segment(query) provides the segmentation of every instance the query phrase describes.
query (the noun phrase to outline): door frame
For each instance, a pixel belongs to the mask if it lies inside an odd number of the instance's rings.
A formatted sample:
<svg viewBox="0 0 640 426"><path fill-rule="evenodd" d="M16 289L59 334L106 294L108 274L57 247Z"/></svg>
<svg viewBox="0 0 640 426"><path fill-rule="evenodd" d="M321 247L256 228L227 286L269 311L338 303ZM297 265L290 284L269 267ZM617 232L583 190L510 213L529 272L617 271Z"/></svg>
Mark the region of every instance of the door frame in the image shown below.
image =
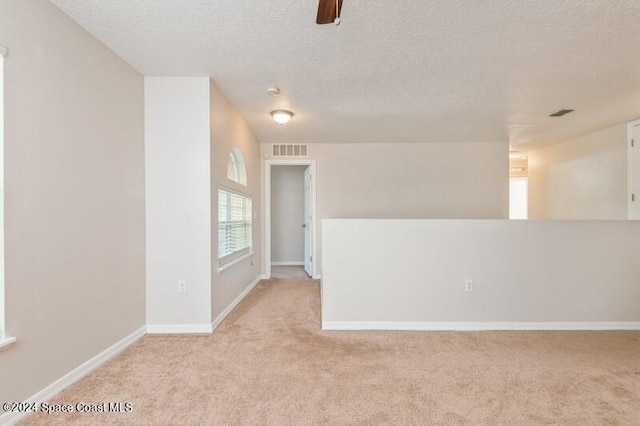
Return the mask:
<svg viewBox="0 0 640 426"><path fill-rule="evenodd" d="M633 159L634 152L636 153L640 152L640 141L634 141L634 148L632 145L634 127L640 126L640 120L637 120L627 123L627 157L628 161L627 172L627 176L628 180L627 185L627 201L628 211L627 218L630 219L634 218L634 203L632 200L633 188L636 180L640 179L640 170L634 170L634 157ZM640 199L635 201L635 203L640 203ZM640 194L636 194L636 197L640 197Z"/></svg>
<svg viewBox="0 0 640 426"><path fill-rule="evenodd" d="M317 237L318 231L317 204L317 183L316 160L290 159L280 159L276 160L270 159L265 159L264 178L265 214L265 247L264 245L265 275L266 278L271 278L271 171L273 166L294 166L298 165L310 167L311 177L311 188L312 240L311 255L313 258L312 265L313 279L320 279L318 264L318 241Z"/></svg>

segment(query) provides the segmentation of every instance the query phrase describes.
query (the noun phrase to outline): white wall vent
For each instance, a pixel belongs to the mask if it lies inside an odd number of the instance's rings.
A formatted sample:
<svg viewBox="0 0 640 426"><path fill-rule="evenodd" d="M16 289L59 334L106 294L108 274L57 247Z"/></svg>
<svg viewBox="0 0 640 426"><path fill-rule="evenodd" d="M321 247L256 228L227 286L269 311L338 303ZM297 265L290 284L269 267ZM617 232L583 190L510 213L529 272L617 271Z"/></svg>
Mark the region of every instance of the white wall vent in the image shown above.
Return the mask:
<svg viewBox="0 0 640 426"><path fill-rule="evenodd" d="M309 152L307 144L272 144L272 157L307 157Z"/></svg>

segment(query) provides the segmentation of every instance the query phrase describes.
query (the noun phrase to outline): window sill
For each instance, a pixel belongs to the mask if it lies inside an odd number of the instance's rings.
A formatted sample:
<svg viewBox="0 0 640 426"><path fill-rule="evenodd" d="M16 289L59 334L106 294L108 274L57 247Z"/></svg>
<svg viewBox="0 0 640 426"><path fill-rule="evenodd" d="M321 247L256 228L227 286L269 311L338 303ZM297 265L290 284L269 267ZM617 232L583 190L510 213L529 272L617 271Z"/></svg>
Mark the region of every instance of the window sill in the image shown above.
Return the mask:
<svg viewBox="0 0 640 426"><path fill-rule="evenodd" d="M224 270L253 256L253 252L252 251L250 252L245 254L229 262L218 268L218 272L224 271Z"/></svg>
<svg viewBox="0 0 640 426"><path fill-rule="evenodd" d="M7 337L3 338L0 338L0 351L6 349L16 342L16 337Z"/></svg>

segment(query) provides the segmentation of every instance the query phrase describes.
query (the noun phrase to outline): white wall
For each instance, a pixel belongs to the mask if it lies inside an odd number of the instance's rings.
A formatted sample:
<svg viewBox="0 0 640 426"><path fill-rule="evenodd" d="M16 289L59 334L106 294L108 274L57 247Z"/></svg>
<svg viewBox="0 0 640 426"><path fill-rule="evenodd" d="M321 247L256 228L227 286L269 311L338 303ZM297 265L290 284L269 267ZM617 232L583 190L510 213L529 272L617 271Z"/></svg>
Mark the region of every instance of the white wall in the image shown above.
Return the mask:
<svg viewBox="0 0 640 426"><path fill-rule="evenodd" d="M415 144L399 143L377 144L309 144L309 159L317 160L317 212L319 219L328 218L470 218L493 219L508 218L508 176L509 170L508 143L433 143ZM271 154L271 144L263 144L262 153L267 156ZM317 258L321 265L322 253L317 253Z"/></svg>
<svg viewBox="0 0 640 426"><path fill-rule="evenodd" d="M574 139L534 151L529 153L529 218L535 219L627 219L627 127L624 123Z"/></svg>
<svg viewBox="0 0 640 426"><path fill-rule="evenodd" d="M5 242L4 233L4 148L4 61L4 56L6 53L6 48L0 44L0 76L0 339L5 338L5 320L4 279L5 281L4 260Z"/></svg>
<svg viewBox="0 0 640 426"><path fill-rule="evenodd" d="M304 260L304 230L301 225L305 222L304 215L304 198L305 194L304 173L307 166L272 166L271 171L271 255L272 263L294 263L302 264Z"/></svg>
<svg viewBox="0 0 640 426"><path fill-rule="evenodd" d="M146 121L147 245L147 321L156 331L173 330L206 331L259 276L260 243L260 174L260 146L242 118L208 77L145 77ZM253 200L253 256L222 270L218 271L217 230L218 201L217 194L220 186L248 194ZM239 148L243 155L247 169L247 187L227 179L227 164L232 148ZM178 293L178 284L183 279L187 284L187 293Z"/></svg>
<svg viewBox="0 0 640 426"><path fill-rule="evenodd" d="M210 86L211 153L211 192L212 206L210 220L214 225L211 238L212 244L211 260L212 270L211 308L214 321L229 307L231 303L260 277L261 241L260 162L260 144L254 136L244 120L212 82ZM219 187L227 187L246 194L252 198L253 216L252 228L253 248L253 256L218 272L217 248L218 238L216 225L218 220L217 192ZM247 187L231 181L227 177L227 164L232 148L239 148L243 155L247 169Z"/></svg>
<svg viewBox="0 0 640 426"><path fill-rule="evenodd" d="M553 328L555 323L593 322L618 323L612 327L640 327L640 261L640 221L589 221L403 220L347 220L323 220L322 320L325 327L349 328L349 322L365 322L351 325L369 328L409 328L431 328L464 327L449 322L501 323L496 328L510 328L503 323L527 323L520 327ZM475 292L464 292L464 279L474 279Z"/></svg>
<svg viewBox="0 0 640 426"><path fill-rule="evenodd" d="M145 77L146 234L147 254L147 322L152 325L173 324L211 324L211 223L209 81L208 77ZM186 280L187 293L178 293L179 280Z"/></svg>
<svg viewBox="0 0 640 426"><path fill-rule="evenodd" d="M0 42L11 50L5 61L5 165L6 322L8 333L17 337L17 343L0 353L0 401L22 401L145 325L144 156L144 86L142 76L47 1L1 0L0 5Z"/></svg>
<svg viewBox="0 0 640 426"><path fill-rule="evenodd" d="M629 138L632 139L633 143L628 145L627 158L628 156L628 168L627 201L634 200L628 204L628 219L640 220L640 120L636 120L636 121L629 123Z"/></svg>

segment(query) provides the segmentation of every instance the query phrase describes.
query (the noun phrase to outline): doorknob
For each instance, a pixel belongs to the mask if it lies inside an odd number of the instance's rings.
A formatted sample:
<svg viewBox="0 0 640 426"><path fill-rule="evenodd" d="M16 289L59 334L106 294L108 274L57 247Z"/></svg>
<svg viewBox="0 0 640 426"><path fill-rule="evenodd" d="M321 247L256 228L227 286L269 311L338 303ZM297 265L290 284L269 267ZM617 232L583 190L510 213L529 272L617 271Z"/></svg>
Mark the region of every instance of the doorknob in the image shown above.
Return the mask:
<svg viewBox="0 0 640 426"><path fill-rule="evenodd" d="M306 224L302 224L302 228L306 228Z"/></svg>

